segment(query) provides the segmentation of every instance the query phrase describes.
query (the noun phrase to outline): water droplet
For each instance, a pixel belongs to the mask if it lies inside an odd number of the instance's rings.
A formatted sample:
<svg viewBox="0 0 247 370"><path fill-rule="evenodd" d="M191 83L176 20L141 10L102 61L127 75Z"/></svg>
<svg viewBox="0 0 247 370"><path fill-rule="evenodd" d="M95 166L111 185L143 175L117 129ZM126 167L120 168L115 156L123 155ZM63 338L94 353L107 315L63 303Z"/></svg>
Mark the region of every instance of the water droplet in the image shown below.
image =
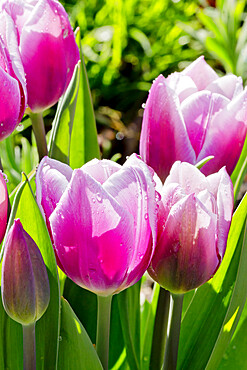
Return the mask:
<svg viewBox="0 0 247 370"><path fill-rule="evenodd" d="M148 213L145 213L144 218L146 220L148 220Z"/></svg>
<svg viewBox="0 0 247 370"><path fill-rule="evenodd" d="M67 38L69 33L68 29L65 29L63 33L63 39Z"/></svg>
<svg viewBox="0 0 247 370"><path fill-rule="evenodd" d="M146 105L144 102L142 105L143 110L144 108L145 110Z"/></svg>
<svg viewBox="0 0 247 370"><path fill-rule="evenodd" d="M95 198L92 197L92 202L95 203L96 202Z"/></svg>
<svg viewBox="0 0 247 370"><path fill-rule="evenodd" d="M62 341L62 336L59 336L58 340L59 338L59 341Z"/></svg>
<svg viewBox="0 0 247 370"><path fill-rule="evenodd" d="M148 198L147 194L146 196L145 194L144 199L147 200Z"/></svg>
<svg viewBox="0 0 247 370"><path fill-rule="evenodd" d="M159 194L156 190L155 192L155 198L157 202L161 200L161 197L160 192Z"/></svg>
<svg viewBox="0 0 247 370"><path fill-rule="evenodd" d="M3 125L3 121L0 125L2 128L4 124Z"/></svg>
<svg viewBox="0 0 247 370"><path fill-rule="evenodd" d="M99 192L98 194L97 192L96 197L96 198L98 202L102 202L102 197Z"/></svg>

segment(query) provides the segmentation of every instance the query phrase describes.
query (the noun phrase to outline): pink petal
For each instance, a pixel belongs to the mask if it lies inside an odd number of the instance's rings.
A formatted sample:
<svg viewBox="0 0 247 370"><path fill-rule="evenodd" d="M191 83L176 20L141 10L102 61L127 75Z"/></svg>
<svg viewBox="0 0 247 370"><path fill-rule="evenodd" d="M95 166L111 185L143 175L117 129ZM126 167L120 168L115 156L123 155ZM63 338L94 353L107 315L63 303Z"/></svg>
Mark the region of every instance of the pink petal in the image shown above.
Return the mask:
<svg viewBox="0 0 247 370"><path fill-rule="evenodd" d="M243 91L243 85L242 78L231 74L224 76L215 80L206 87L206 90L208 90L214 93L220 94L231 100Z"/></svg>
<svg viewBox="0 0 247 370"><path fill-rule="evenodd" d="M7 219L8 201L8 195L7 190L6 181L4 178L2 173L0 171L0 243L2 242L5 232L7 224Z"/></svg>
<svg viewBox="0 0 247 370"><path fill-rule="evenodd" d="M163 76L160 75L154 82L151 88L144 112L140 142L140 153L144 161L151 166L163 181L168 175L171 167L174 162L179 159L194 163L195 159L195 154L189 140L184 122L181 113L179 100L176 94L167 84Z"/></svg>
<svg viewBox="0 0 247 370"><path fill-rule="evenodd" d="M104 160L93 159L81 167L82 171L87 173L96 180L100 183L102 184L114 173L118 171L122 168L122 166L110 160L102 159Z"/></svg>
<svg viewBox="0 0 247 370"><path fill-rule="evenodd" d="M197 157L198 156L204 143L205 138L207 130L211 129L211 122L216 113L222 110L227 104L229 100L221 95L213 93L206 91L202 91L188 97L181 105L181 108L184 119L189 137Z"/></svg>
<svg viewBox="0 0 247 370"><path fill-rule="evenodd" d="M192 194L191 194L174 205L171 210L163 231L158 238L156 250L149 269L149 273L164 287L174 292L184 292L195 288L208 280L215 271L219 263L219 258L216 246L216 215L208 212L201 202Z"/></svg>
<svg viewBox="0 0 247 370"><path fill-rule="evenodd" d="M53 235L55 250L62 268L67 275L79 285L93 291L98 294L108 295L114 293L124 280L128 267L133 246L133 220L130 214L123 209L102 187L99 183L80 169L74 171L70 182L59 202L56 208L50 217L50 222Z"/></svg>
<svg viewBox="0 0 247 370"><path fill-rule="evenodd" d="M128 213L132 216L133 222L133 244L131 248L131 259L128 270L126 286L131 285L140 279L148 267L156 242L157 218L157 213L155 185L153 178L153 171L141 160L136 155L132 155L125 163L122 169L113 175L104 183L103 188L116 199L119 204L126 209Z"/></svg>
<svg viewBox="0 0 247 370"><path fill-rule="evenodd" d="M181 102L189 96L194 93L198 91L198 90L193 80L188 76L183 75L182 73L176 72L174 73L173 73L167 77L166 82L170 88L174 90L178 96L180 101Z"/></svg>
<svg viewBox="0 0 247 370"><path fill-rule="evenodd" d="M207 175L218 171L221 167L225 166L229 175L232 173L241 153L247 131L247 91L246 89L240 94L221 111L217 114L215 116L211 122L206 134L204 144L197 160L199 161L212 154L215 158L211 160L202 167L202 172Z"/></svg>
<svg viewBox="0 0 247 370"><path fill-rule="evenodd" d="M37 171L36 178L36 191L37 201L40 207L42 212L48 222L49 217L55 208L66 188L71 178L73 170L67 165L63 163L56 160L44 157L40 163Z"/></svg>
<svg viewBox="0 0 247 370"><path fill-rule="evenodd" d="M198 90L203 90L212 82L217 79L218 79L218 76L214 70L205 62L204 57L205 56L202 56L197 59L181 72L183 75L191 77L197 87Z"/></svg>

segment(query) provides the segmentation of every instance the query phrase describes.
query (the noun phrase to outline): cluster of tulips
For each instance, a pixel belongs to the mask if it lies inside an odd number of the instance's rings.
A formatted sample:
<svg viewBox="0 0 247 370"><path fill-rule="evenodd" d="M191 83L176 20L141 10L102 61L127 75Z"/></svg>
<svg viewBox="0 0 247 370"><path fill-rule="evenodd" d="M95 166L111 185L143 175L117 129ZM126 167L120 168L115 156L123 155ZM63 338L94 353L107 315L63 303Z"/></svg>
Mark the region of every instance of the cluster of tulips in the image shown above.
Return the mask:
<svg viewBox="0 0 247 370"><path fill-rule="evenodd" d="M110 300L112 296L138 282L146 271L156 282L176 296L196 288L209 280L216 272L224 256L233 210L233 190L230 176L234 169L241 153L247 132L247 92L240 77L229 75L219 78L201 56L182 72L172 74L166 78L159 76L153 83L145 106L140 143L140 155L132 154L122 166L112 161L93 159L74 171L66 164L46 156L41 160L36 173L36 198L51 238L58 267L79 286L93 292L102 299ZM0 136L2 140L12 133L21 120L25 111L32 116L55 104L67 88L79 58L79 51L67 14L59 2L55 0L1 0L0 5L0 80L1 88L0 111ZM3 305L9 316L26 327L34 324L46 311L50 295L48 275L38 247L17 218L5 238L1 284ZM4 238L7 223L8 197L5 178L0 174L0 237ZM107 356L101 346L96 344L103 366L107 369ZM201 170L196 165L202 161ZM24 356L24 362L29 363L29 359Z"/></svg>

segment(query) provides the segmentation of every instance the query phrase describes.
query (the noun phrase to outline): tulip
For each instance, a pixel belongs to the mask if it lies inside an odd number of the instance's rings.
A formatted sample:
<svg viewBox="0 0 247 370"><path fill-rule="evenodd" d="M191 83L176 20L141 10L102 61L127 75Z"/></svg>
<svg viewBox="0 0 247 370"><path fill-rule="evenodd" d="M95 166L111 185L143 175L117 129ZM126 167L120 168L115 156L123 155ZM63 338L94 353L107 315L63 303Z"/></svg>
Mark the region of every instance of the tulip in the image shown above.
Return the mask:
<svg viewBox="0 0 247 370"><path fill-rule="evenodd" d="M21 120L23 116L26 106L26 88L24 70L21 61L17 41L17 37L14 24L11 18L3 11L0 15L0 84L1 88L0 111L0 140L2 140L12 133Z"/></svg>
<svg viewBox="0 0 247 370"><path fill-rule="evenodd" d="M161 75L155 80L149 93L144 112L140 142L140 153L144 161L154 169L164 183L174 162L179 160L195 164L209 156L215 157L202 167L202 172L206 175L219 171L221 167L225 166L229 175L232 173L240 155L245 140L247 129L247 89L243 90L242 79L233 75L229 75L219 78L201 56L181 73L174 73L165 78Z"/></svg>
<svg viewBox="0 0 247 370"><path fill-rule="evenodd" d="M12 319L25 326L35 323L44 313L48 306L50 296L49 281L45 265L40 252L34 240L25 232L19 219L14 221L14 223L7 236L3 257L2 270L2 283L1 288L3 304L7 313Z"/></svg>
<svg viewBox="0 0 247 370"><path fill-rule="evenodd" d="M164 184L161 193L161 200L159 205L158 216L157 245L148 271L152 278L164 288L174 293L181 294L196 288L210 279L219 267L225 252L228 233L231 221L233 206L233 190L230 178L225 168L207 177L191 164L177 161L172 167L171 171Z"/></svg>
<svg viewBox="0 0 247 370"><path fill-rule="evenodd" d="M41 161L36 175L37 195L37 201L46 220L53 242L58 264L65 273L78 285L102 296L108 296L116 293L132 285L139 280L146 270L150 262L156 242L156 215L157 211L156 202L158 195L155 191L155 183L153 179L153 171L136 155L131 155L123 166L108 160L92 160L80 168L73 171L69 166L46 157Z"/></svg>
<svg viewBox="0 0 247 370"><path fill-rule="evenodd" d="M6 181L4 177L2 172L0 170L0 244L2 241L6 230L7 222L8 202L8 194L7 190Z"/></svg>
<svg viewBox="0 0 247 370"><path fill-rule="evenodd" d="M57 0L3 0L2 6L11 16L15 23L17 29L19 46L22 61L26 75L28 96L28 104L33 113L38 113L55 104L66 89L72 76L74 68L79 59L79 51L75 41L73 31L64 8Z"/></svg>

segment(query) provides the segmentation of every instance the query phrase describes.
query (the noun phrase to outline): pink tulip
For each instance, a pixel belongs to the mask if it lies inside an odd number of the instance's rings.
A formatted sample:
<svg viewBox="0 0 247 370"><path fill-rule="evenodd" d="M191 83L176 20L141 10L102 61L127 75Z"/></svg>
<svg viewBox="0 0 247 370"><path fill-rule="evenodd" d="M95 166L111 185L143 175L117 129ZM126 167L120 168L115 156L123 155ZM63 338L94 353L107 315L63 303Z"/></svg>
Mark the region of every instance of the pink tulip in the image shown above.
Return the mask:
<svg viewBox="0 0 247 370"><path fill-rule="evenodd" d="M132 155L123 166L108 160L100 160L94 159L80 168L73 171L69 166L46 157L41 162L38 169L36 178L37 192L37 200L51 232L58 263L62 270L77 284L100 295L107 296L120 291L137 282L147 269L155 247L156 237L157 210L156 199L158 195L155 191L155 183L153 179L153 171L136 155Z"/></svg>
<svg viewBox="0 0 247 370"><path fill-rule="evenodd" d="M22 61L26 75L28 96L28 105L34 113L41 112L47 108L55 104L66 89L72 76L75 66L79 59L79 51L75 41L74 34L67 15L62 5L57 0L3 0L2 6L12 17L17 28L19 45Z"/></svg>
<svg viewBox="0 0 247 370"><path fill-rule="evenodd" d="M148 271L154 280L158 282L161 286L174 293L183 293L196 288L210 279L219 267L225 252L228 233L231 221L233 206L233 190L231 180L224 167L218 172L206 177L195 167L188 163L175 162L165 182L161 192L162 197L159 205L158 218L157 245Z"/></svg>
<svg viewBox="0 0 247 370"><path fill-rule="evenodd" d="M1 171L0 172L0 243L2 242L6 230L7 222L8 202L8 194L7 190L6 181Z"/></svg>
<svg viewBox="0 0 247 370"><path fill-rule="evenodd" d="M200 57L181 73L174 73L165 78L161 75L155 80L149 93L144 113L140 143L140 153L144 161L155 169L160 178L164 182L174 162L180 160L195 164L212 154L215 157L202 167L202 172L207 175L218 171L221 167L226 166L227 172L232 173L240 155L245 140L247 129L247 89L243 90L242 79L233 75L229 75L219 78L210 66Z"/></svg>
<svg viewBox="0 0 247 370"><path fill-rule="evenodd" d="M14 320L24 325L28 325L34 323L43 315L47 308L49 303L50 295L49 281L45 265L41 254L34 240L25 232L19 219L15 221L8 234L5 247L2 268L2 286L1 286L3 305L8 315Z"/></svg>
<svg viewBox="0 0 247 370"><path fill-rule="evenodd" d="M16 32L14 24L11 18L3 11L0 15L0 85L1 89L0 110L0 141L12 133L22 118L26 107L26 85L24 72L19 53Z"/></svg>

